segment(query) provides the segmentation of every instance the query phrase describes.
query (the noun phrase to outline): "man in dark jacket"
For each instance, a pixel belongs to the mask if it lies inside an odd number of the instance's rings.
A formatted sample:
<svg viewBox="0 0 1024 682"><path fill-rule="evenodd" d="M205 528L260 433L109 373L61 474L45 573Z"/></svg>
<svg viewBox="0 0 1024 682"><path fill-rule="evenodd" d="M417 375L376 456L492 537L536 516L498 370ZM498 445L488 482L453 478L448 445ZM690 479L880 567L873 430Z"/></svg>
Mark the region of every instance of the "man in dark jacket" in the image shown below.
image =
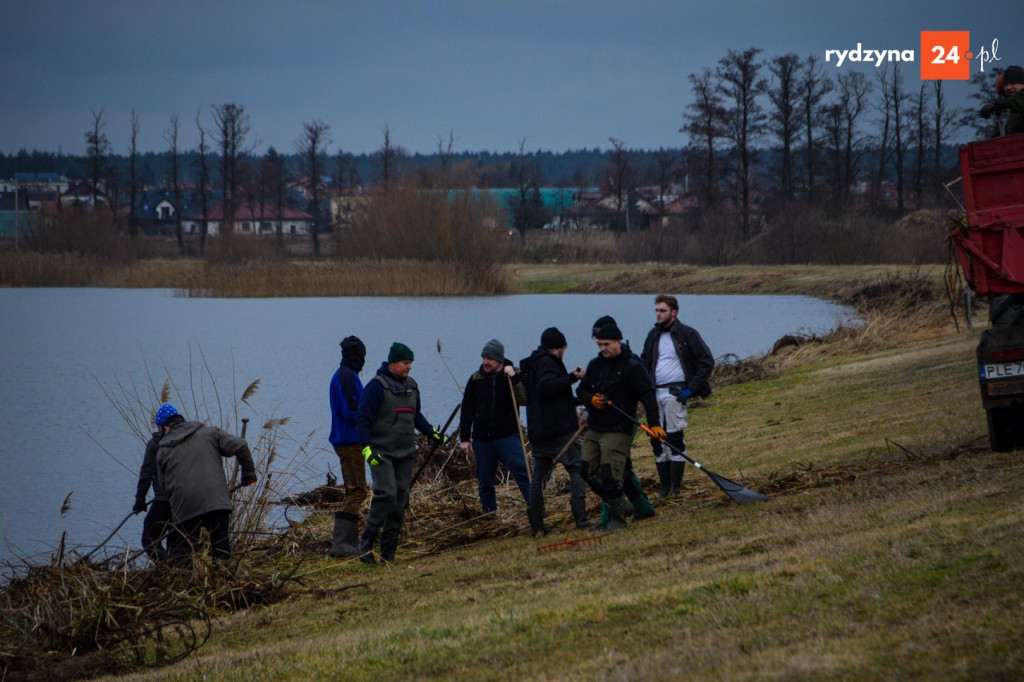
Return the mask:
<svg viewBox="0 0 1024 682"><path fill-rule="evenodd" d="M155 421L162 433L156 456L157 483L170 501L173 519L181 539L173 550L177 554L185 554L197 548L202 530L209 532L212 556L216 559L230 559L229 519L232 508L223 462L225 458L234 457L241 466L241 485L250 485L256 482L256 473L251 453L246 441L221 429L195 421L187 423L172 405L166 403L158 409Z"/></svg>
<svg viewBox="0 0 1024 682"><path fill-rule="evenodd" d="M382 364L374 378L364 387L358 407L356 426L365 461L370 465L373 489L369 513L357 548L359 559L368 564L376 563L372 550L380 533L380 553L382 561L393 562L399 535L408 505L416 451L415 431L425 434L438 443L444 439L427 421L420 410L420 394L417 383L409 375L414 358L413 351L403 343L395 342L390 349L387 361Z"/></svg>
<svg viewBox="0 0 1024 682"><path fill-rule="evenodd" d="M642 364L632 353L623 351L622 334L617 325L608 322L593 333L600 353L588 366L577 392L580 403L590 407L588 426L582 449L583 466L582 475L589 485L608 503L610 512L607 530L615 530L626 527L626 518L634 512L634 506L625 498L621 484L624 476L636 424L635 418L637 403L643 403L647 412L648 424L645 430L651 437L664 438L664 432L659 425L657 405L654 399L654 389ZM625 415L610 406L617 406Z"/></svg>
<svg viewBox="0 0 1024 682"><path fill-rule="evenodd" d="M529 491L528 514L533 535L550 532L544 524L544 489L553 470L554 459L574 436L578 426L577 403L571 387L584 376L579 367L572 372L567 371L563 360L567 345L566 337L554 326L542 332L540 346L527 358L520 362L527 399L528 434L531 443L534 465ZM570 507L577 529L594 525L587 517L586 500L586 483L580 474L582 449L574 440L560 461L570 477Z"/></svg>
<svg viewBox="0 0 1024 682"><path fill-rule="evenodd" d="M679 493L686 459L679 453L685 453L684 429L687 425L687 401L691 396L708 397L711 393L709 381L715 363L710 350L697 331L678 320L678 300L673 296L661 294L655 298L656 324L647 336L641 357L656 386L656 397L660 421L665 429L667 446L655 458L661 485L660 498Z"/></svg>
<svg viewBox="0 0 1024 682"><path fill-rule="evenodd" d="M155 430L147 443L139 474L133 512L137 514L147 512L143 521L142 546L150 560L155 562L165 560L168 554L164 541L167 540L167 545L172 546L175 541L171 534L174 533L170 503L160 488L156 480L156 453L158 448L161 432ZM145 500L151 486L154 494L153 500L149 503Z"/></svg>
<svg viewBox="0 0 1024 682"><path fill-rule="evenodd" d="M368 494L366 479L366 465L356 427L356 416L363 387L359 374L365 363L366 347L357 336L348 336L340 342L342 360L330 383L330 401L332 424L329 440L339 458L345 494L342 510L335 512L332 548L327 552L331 557L354 556L357 552L360 513Z"/></svg>
<svg viewBox="0 0 1024 682"><path fill-rule="evenodd" d="M992 113L1010 112L1002 133L1007 135L1024 133L1024 68L1018 65L1010 65L1001 76L1002 92L1000 97L984 105L981 110L980 115L987 119Z"/></svg>
<svg viewBox="0 0 1024 682"><path fill-rule="evenodd" d="M470 378L466 385L461 411L460 432L460 447L467 455L473 453L475 461L479 496L483 513L494 513L497 509L495 485L499 461L504 464L515 480L525 501L529 501L530 480L519 432L518 405L527 400L516 369L504 356L504 348L500 341L492 339L481 350L481 367ZM513 400L513 391L518 391L519 395Z"/></svg>

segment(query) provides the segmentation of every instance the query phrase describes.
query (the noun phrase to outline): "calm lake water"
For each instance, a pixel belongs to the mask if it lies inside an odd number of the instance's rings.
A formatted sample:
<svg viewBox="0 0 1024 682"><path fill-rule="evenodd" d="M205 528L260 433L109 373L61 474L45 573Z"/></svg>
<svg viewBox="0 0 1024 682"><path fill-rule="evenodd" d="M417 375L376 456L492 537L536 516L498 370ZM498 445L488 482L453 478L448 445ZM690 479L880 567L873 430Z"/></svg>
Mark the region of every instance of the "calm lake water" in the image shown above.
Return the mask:
<svg viewBox="0 0 1024 682"><path fill-rule="evenodd" d="M168 290L67 289L0 289L0 533L0 559L27 558L53 550L65 530L70 546L87 548L101 541L130 512L144 443L132 432L105 391L113 391L123 405L121 386L147 399L133 410L138 415L156 406L159 389L169 377L181 392L173 401L190 417L225 413L224 425L243 389L260 378L259 390L239 417L251 417L249 440L269 417L289 417L282 469L305 442L304 466L282 485L295 492L322 484L329 465L337 473L337 461L326 440L330 427L328 383L340 360L339 340L352 333L362 338L369 350L362 380L369 381L395 339L406 343L417 353L412 374L421 386L424 414L439 427L460 400L459 388L479 365L479 351L491 337L503 341L507 356L516 362L532 353L544 328L557 325L568 338L567 367L584 366L597 352L589 333L594 319L612 314L638 353L654 319L652 295L537 295L455 298L180 299ZM773 296L680 296L681 319L698 329L717 358L729 353L742 357L764 352L782 335L799 331L821 332L835 327L848 310L814 298ZM133 516L110 545L137 546L142 520ZM62 501L71 492L70 512L60 516Z"/></svg>

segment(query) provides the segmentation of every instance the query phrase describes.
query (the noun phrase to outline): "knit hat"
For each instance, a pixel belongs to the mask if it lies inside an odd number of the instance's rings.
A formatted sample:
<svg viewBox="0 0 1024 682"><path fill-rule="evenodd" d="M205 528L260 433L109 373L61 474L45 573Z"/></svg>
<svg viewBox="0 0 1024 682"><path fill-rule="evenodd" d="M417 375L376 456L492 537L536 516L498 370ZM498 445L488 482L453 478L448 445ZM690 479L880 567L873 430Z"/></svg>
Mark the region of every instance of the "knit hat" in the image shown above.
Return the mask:
<svg viewBox="0 0 1024 682"><path fill-rule="evenodd" d="M495 360L499 362L504 362L504 347L502 343L496 339L492 339L485 344L481 352L481 356Z"/></svg>
<svg viewBox="0 0 1024 682"><path fill-rule="evenodd" d="M555 327L545 329L541 336L541 344L544 348L551 349L563 348L567 346L566 336Z"/></svg>
<svg viewBox="0 0 1024 682"><path fill-rule="evenodd" d="M1018 65L1008 66L1003 74L1003 85L1012 84L1024 84L1024 68Z"/></svg>
<svg viewBox="0 0 1024 682"><path fill-rule="evenodd" d="M414 355L412 350L405 344L395 341L390 348L388 358L388 364L407 360L412 362L414 359Z"/></svg>
<svg viewBox="0 0 1024 682"><path fill-rule="evenodd" d="M170 418L179 414L175 407L169 403L163 403L158 409L154 418L154 422L157 427L161 427L165 425Z"/></svg>
<svg viewBox="0 0 1024 682"><path fill-rule="evenodd" d="M601 328L607 325L617 325L616 321L610 316L604 316L595 321L592 330L592 336L596 338L603 338L598 336L598 333Z"/></svg>
<svg viewBox="0 0 1024 682"><path fill-rule="evenodd" d="M359 360L361 361L365 360L366 350L364 343L357 336L348 336L340 342L342 357L345 359Z"/></svg>
<svg viewBox="0 0 1024 682"><path fill-rule="evenodd" d="M595 331L594 338L600 340L622 340L623 336L617 325L614 323L605 324Z"/></svg>

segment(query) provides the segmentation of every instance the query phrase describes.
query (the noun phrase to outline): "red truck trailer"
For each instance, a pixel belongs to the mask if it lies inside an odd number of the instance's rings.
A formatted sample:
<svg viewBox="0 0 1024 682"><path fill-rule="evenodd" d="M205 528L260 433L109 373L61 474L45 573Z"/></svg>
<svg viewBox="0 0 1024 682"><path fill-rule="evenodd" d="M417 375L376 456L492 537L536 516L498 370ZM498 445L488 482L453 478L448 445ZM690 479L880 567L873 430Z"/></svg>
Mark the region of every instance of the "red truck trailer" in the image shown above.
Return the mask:
<svg viewBox="0 0 1024 682"><path fill-rule="evenodd" d="M963 145L960 149L961 174L966 220L953 230L952 237L966 281L975 293L989 299L991 328L983 332L977 350L977 356L982 404L987 414L990 443L993 450L1004 451L1024 447L1024 135L1012 135Z"/></svg>

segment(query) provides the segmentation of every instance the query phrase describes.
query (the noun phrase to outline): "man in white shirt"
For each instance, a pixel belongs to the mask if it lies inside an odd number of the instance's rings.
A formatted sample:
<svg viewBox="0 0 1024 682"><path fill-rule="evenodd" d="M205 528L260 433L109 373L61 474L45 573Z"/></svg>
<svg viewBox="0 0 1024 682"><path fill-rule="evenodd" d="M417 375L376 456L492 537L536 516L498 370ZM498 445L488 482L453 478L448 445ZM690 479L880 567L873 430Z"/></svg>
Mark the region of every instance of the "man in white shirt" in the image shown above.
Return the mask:
<svg viewBox="0 0 1024 682"><path fill-rule="evenodd" d="M691 396L706 397L711 394L709 380L715 363L710 350L697 331L678 320L678 300L673 296L662 294L655 298L656 323L645 340L642 359L655 383L660 422L667 433L666 445L656 457L656 465L661 483L660 498L679 493L686 459L680 454L685 452L684 430L687 426L687 401Z"/></svg>

